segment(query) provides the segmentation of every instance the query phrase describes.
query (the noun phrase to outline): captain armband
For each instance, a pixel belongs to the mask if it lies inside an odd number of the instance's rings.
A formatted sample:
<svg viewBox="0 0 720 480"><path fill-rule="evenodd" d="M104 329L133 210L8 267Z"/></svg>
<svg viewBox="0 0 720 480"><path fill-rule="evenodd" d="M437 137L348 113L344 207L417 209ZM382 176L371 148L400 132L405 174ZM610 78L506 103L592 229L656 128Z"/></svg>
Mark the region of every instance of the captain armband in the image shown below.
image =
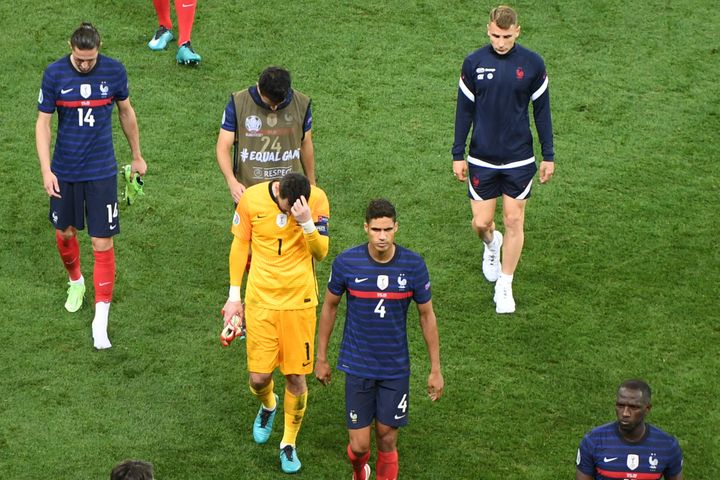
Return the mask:
<svg viewBox="0 0 720 480"><path fill-rule="evenodd" d="M314 224L320 235L327 236L329 235L328 225L329 219L327 216L322 216L322 215L318 217L318 221Z"/></svg>

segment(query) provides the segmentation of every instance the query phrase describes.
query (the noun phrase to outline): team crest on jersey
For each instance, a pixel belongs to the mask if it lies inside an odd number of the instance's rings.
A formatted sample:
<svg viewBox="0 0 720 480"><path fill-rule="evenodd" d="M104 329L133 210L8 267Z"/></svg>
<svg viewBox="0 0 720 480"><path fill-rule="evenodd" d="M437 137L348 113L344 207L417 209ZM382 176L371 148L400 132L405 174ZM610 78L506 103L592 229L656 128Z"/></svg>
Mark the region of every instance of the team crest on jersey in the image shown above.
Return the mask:
<svg viewBox="0 0 720 480"><path fill-rule="evenodd" d="M630 470L635 470L639 465L639 456L636 454L629 454L627 457L627 465Z"/></svg>
<svg viewBox="0 0 720 480"><path fill-rule="evenodd" d="M252 115L247 117L246 116L245 125L246 129L251 133L257 133L262 127L262 121L258 116Z"/></svg>
<svg viewBox="0 0 720 480"><path fill-rule="evenodd" d="M407 279L405 278L405 274L400 274L397 279L398 287L401 290L405 289L407 285Z"/></svg>
<svg viewBox="0 0 720 480"><path fill-rule="evenodd" d="M278 227L282 228L286 226L287 224L287 215L283 213L281 213L277 215L276 219L276 223Z"/></svg>
<svg viewBox="0 0 720 480"><path fill-rule="evenodd" d="M289 123L293 121L293 119L292 114L288 113L284 113L284 120Z"/></svg>
<svg viewBox="0 0 720 480"><path fill-rule="evenodd" d="M389 277L386 275L379 275L377 278L377 287L381 290L385 290L389 285Z"/></svg>
<svg viewBox="0 0 720 480"><path fill-rule="evenodd" d="M651 453L648 460L650 467L651 470L655 470L657 468L659 461L656 454L655 453Z"/></svg>
<svg viewBox="0 0 720 480"><path fill-rule="evenodd" d="M266 118L268 126L273 127L277 125L278 118L276 113L272 113L266 116L268 117Z"/></svg>
<svg viewBox="0 0 720 480"><path fill-rule="evenodd" d="M104 81L103 80L100 84L99 89L101 93L102 97L106 97L108 95L109 89L109 88L106 82Z"/></svg>
<svg viewBox="0 0 720 480"><path fill-rule="evenodd" d="M86 99L90 97L92 92L90 84L81 84L80 87L80 93L82 97Z"/></svg>
<svg viewBox="0 0 720 480"><path fill-rule="evenodd" d="M518 67L515 72L517 80L522 80L524 77L524 71L522 67Z"/></svg>
<svg viewBox="0 0 720 480"><path fill-rule="evenodd" d="M239 225L240 223L240 218L238 213L236 212L235 211L233 218L233 222L232 220L233 225Z"/></svg>

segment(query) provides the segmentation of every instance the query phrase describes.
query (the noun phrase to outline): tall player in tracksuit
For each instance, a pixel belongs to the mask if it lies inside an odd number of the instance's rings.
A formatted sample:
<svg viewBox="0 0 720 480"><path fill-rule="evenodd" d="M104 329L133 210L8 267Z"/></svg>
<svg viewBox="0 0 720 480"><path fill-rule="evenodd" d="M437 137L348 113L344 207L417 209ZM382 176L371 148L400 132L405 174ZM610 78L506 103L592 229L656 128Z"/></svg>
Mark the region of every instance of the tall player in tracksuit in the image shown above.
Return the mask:
<svg viewBox="0 0 720 480"><path fill-rule="evenodd" d="M95 349L111 348L107 333L109 309L115 281L115 260L113 236L120 232L117 201L117 167L112 140L112 108L117 103L119 118L133 156L131 167L133 174L145 174L147 167L141 153L138 126L134 110L130 103L126 70L120 62L99 54L101 43L99 32L90 23L83 23L72 35L70 41L71 53L51 64L45 69L38 101L38 117L36 125L36 143L44 187L50 198L49 218L56 230L57 247L69 276L68 297L64 307L72 313L81 308L85 291L84 279L81 273L77 231L85 228L86 217L95 260L93 274L95 293L95 313L92 329ZM58 130L52 162L50 154L52 116L56 110L58 114Z"/></svg>
<svg viewBox="0 0 720 480"><path fill-rule="evenodd" d="M342 295L347 294L346 318L337 368L345 373L346 422L349 434L347 453L352 465L354 480L370 479L369 463L372 425L374 421L377 450L376 475L377 480L396 480L399 468L397 446L398 429L408 423L410 366L407 338L407 312L411 301L415 301L430 360L430 371L427 382L428 394L433 402L441 397L444 386L440 363L439 340L436 318L432 304L429 274L422 256L393 243L397 229L396 210L386 199L372 200L367 208L364 228L368 236L368 243L348 249L334 259L318 327L318 342L315 375L325 385L331 380L331 368L327 359L327 350Z"/></svg>
<svg viewBox="0 0 720 480"><path fill-rule="evenodd" d="M520 31L516 12L509 7L501 6L492 10L487 28L490 44L471 53L464 61L459 84L453 149L453 173L457 180L467 183L473 218L472 227L485 244L483 258L483 272L488 281L496 282L494 299L497 313L511 313L516 310L512 290L513 276L521 255L524 239L524 216L525 204L531 193L532 180L537 170L529 122L528 105L532 101L534 120L541 146L543 159L540 165L540 183L546 183L554 173L553 137L547 74L543 59L537 54L515 43ZM495 227L494 218L497 199L502 195L504 236ZM469 153L465 159L466 140L472 126L472 132ZM502 246L502 264L499 260Z"/></svg>

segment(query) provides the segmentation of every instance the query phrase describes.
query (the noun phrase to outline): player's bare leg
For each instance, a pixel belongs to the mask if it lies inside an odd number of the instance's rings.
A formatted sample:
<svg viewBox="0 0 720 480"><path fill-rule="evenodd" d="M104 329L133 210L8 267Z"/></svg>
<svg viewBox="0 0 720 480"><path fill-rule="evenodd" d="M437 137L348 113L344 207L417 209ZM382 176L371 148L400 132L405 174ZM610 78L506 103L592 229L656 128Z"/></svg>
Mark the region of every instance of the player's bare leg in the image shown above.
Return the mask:
<svg viewBox="0 0 720 480"><path fill-rule="evenodd" d="M92 331L94 346L98 350L110 348L112 346L109 340L107 331L110 305L112 298L114 286L116 265L115 261L114 246L112 237L107 238L91 237L95 260L93 276L93 282L95 289L95 315L92 324Z"/></svg>
<svg viewBox="0 0 720 480"><path fill-rule="evenodd" d="M500 274L500 253L503 240L503 236L500 232L495 230L494 216L496 205L496 199L488 200L471 200L471 208L473 216L472 223L472 228L484 243L483 260L482 266L484 275L489 282L496 282Z"/></svg>
<svg viewBox="0 0 720 480"><path fill-rule="evenodd" d="M514 272L519 262L524 242L524 213L527 200L518 200L503 194L503 215L505 230L502 255L503 261L500 275L497 282L494 297L497 313L513 313L515 309L515 303L512 291L512 283Z"/></svg>
<svg viewBox="0 0 720 480"><path fill-rule="evenodd" d="M376 477L379 479L395 480L398 478L399 468L397 446L398 428L388 426L376 421L376 442L378 450L378 458L376 464Z"/></svg>

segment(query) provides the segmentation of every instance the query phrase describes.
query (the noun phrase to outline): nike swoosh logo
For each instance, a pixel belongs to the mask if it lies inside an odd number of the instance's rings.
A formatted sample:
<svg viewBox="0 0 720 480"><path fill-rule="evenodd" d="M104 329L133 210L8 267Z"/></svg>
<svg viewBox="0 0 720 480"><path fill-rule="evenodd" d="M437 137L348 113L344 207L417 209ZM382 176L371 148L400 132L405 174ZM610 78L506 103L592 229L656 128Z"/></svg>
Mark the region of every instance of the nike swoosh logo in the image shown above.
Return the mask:
<svg viewBox="0 0 720 480"><path fill-rule="evenodd" d="M305 362L301 365L304 367L308 366L311 362L312 361L307 361L309 362Z"/></svg>
<svg viewBox="0 0 720 480"><path fill-rule="evenodd" d="M112 225L108 228L110 228L110 230L114 230L117 226L118 225Z"/></svg>
<svg viewBox="0 0 720 480"><path fill-rule="evenodd" d="M393 417L397 420L404 418L407 415L402 415L400 416L396 415Z"/></svg>
<svg viewBox="0 0 720 480"><path fill-rule="evenodd" d="M72 89L74 88L69 88L71 89L61 89L61 94L66 94L74 90Z"/></svg>
<svg viewBox="0 0 720 480"><path fill-rule="evenodd" d="M98 285L102 287L103 286L105 286L110 284L113 282L99 282L99 284Z"/></svg>
<svg viewBox="0 0 720 480"><path fill-rule="evenodd" d="M187 5L183 3L182 6L184 8L186 8L191 7L195 5L194 3L188 4Z"/></svg>
<svg viewBox="0 0 720 480"><path fill-rule="evenodd" d="M354 281L356 282L354 283L361 283L369 279L367 278L358 278L356 277Z"/></svg>
<svg viewBox="0 0 720 480"><path fill-rule="evenodd" d="M616 460L619 457L615 457L609 458L605 457L604 456L603 461L606 463Z"/></svg>

